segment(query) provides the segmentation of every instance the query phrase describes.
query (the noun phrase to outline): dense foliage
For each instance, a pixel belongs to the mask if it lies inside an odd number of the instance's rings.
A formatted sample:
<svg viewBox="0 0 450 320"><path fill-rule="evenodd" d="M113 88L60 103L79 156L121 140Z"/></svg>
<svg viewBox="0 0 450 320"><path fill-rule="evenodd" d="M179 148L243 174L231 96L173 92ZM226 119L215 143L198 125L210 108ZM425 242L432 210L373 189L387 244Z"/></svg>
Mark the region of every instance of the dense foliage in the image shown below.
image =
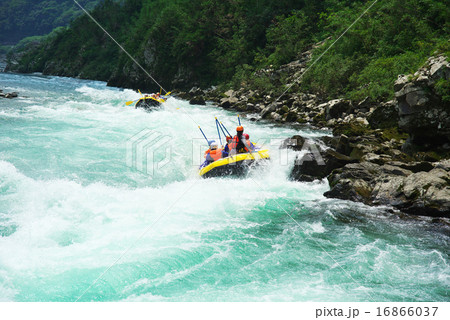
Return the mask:
<svg viewBox="0 0 450 320"><path fill-rule="evenodd" d="M71 0L6 0L0 2L0 45L15 44L25 37L43 35L48 33L57 27L66 25L81 13L78 6ZM88 9L92 9L99 0L78 0L80 4Z"/></svg>
<svg viewBox="0 0 450 320"><path fill-rule="evenodd" d="M275 81L258 74L257 70L271 66L275 68L296 58L315 43L327 39L324 44L314 50L313 61L323 53L332 43L372 2L360 0L275 0L128 0L118 1L106 0L94 9L92 15L147 70L168 87L208 86L214 84L237 87L249 82L263 90L281 90L283 79ZM346 96L356 100L369 96L373 101L391 97L393 82L398 74L415 71L435 50L449 52L449 8L447 0L380 0L312 67L294 90L308 90L326 97ZM70 28L62 31L26 53L19 60L20 71L44 71L49 73L107 80L113 85L147 88L154 88L154 84L88 16L82 15L71 24Z"/></svg>

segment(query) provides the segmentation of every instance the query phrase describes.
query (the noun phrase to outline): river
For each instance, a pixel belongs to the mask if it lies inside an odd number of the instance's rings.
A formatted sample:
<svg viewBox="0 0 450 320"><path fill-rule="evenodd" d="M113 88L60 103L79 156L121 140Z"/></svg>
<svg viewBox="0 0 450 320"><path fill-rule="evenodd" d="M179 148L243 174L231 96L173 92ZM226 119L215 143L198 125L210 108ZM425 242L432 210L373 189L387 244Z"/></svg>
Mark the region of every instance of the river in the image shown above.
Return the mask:
<svg viewBox="0 0 450 320"><path fill-rule="evenodd" d="M18 91L20 98L0 100L0 301L431 301L448 301L450 282L449 253L449 226L429 220L389 213L385 210L351 202L324 198L323 193L329 189L326 181L303 183L289 181L288 177L296 152L279 148L280 140L298 134L313 138L330 132L284 127L242 119L243 125L251 140L266 144L272 154L270 163L254 169L246 179L229 178L201 179L196 172L205 143L197 125L202 127L209 139L218 139L213 117L218 117L231 132L237 125L236 114L211 106L192 106L186 101L170 98L163 108L152 112L125 106L125 101L140 98L134 91L108 87L102 82L36 75L0 74L0 87L5 92ZM163 147L147 139L150 135L164 140Z"/></svg>

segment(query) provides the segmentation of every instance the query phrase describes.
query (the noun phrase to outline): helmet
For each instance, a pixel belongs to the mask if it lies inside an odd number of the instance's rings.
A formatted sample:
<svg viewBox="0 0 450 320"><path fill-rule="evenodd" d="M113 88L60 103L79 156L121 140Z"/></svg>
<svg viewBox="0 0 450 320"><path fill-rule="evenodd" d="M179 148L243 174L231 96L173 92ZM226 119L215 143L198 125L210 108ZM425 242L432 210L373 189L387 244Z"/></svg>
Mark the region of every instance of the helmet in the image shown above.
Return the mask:
<svg viewBox="0 0 450 320"><path fill-rule="evenodd" d="M243 126L238 126L236 129L237 132L241 132L239 131L243 132L244 130Z"/></svg>
<svg viewBox="0 0 450 320"><path fill-rule="evenodd" d="M244 135L243 133L243 137L247 140L249 140L249 136L246 132Z"/></svg>
<svg viewBox="0 0 450 320"><path fill-rule="evenodd" d="M226 136L226 140L227 142L232 140L232 137L230 136Z"/></svg>
<svg viewBox="0 0 450 320"><path fill-rule="evenodd" d="M213 150L217 149L218 148L218 144L216 142L212 142L210 145L210 149Z"/></svg>
<svg viewBox="0 0 450 320"><path fill-rule="evenodd" d="M215 140L209 140L208 143L209 147L212 143L215 143Z"/></svg>

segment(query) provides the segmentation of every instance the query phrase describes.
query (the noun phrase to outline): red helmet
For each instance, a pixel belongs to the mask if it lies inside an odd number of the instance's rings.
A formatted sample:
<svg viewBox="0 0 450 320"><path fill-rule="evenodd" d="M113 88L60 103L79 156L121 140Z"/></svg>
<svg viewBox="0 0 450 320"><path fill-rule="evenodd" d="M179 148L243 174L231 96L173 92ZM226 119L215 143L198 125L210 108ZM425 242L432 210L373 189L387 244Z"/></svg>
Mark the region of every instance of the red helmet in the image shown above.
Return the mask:
<svg viewBox="0 0 450 320"><path fill-rule="evenodd" d="M243 137L247 140L249 140L249 136L246 132L244 135L243 133Z"/></svg>
<svg viewBox="0 0 450 320"><path fill-rule="evenodd" d="M243 132L244 130L243 126L238 126L236 129L237 132Z"/></svg>
<svg viewBox="0 0 450 320"><path fill-rule="evenodd" d="M232 140L232 137L230 136L226 136L226 140L227 142Z"/></svg>

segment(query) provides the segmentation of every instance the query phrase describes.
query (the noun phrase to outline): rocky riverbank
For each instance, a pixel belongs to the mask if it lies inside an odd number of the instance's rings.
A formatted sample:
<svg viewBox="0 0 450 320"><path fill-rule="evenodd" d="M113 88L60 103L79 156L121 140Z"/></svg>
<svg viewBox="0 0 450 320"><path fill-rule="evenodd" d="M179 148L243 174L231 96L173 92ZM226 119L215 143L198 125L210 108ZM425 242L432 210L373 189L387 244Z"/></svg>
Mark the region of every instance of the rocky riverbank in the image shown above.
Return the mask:
<svg viewBox="0 0 450 320"><path fill-rule="evenodd" d="M357 103L343 99L325 100L318 96L293 90L279 98L272 93L267 93L245 86L238 91L230 90L223 92L215 88L204 90L193 88L188 92L179 92L180 97L187 99L194 104L204 104L208 99L223 108L254 115L255 122L263 119L289 125L296 124L309 124L316 127L333 129L333 138L326 138L320 143L308 141L299 136L292 137L284 144L294 149L311 151L297 158L291 173L291 179L301 181L328 178L331 190L325 193L326 197L362 202L369 205L388 205L409 214L450 218L450 101L444 89L450 80L450 64L444 55L428 58L427 63L413 75L400 75L394 85L395 99L381 103L371 103L368 98ZM287 77L287 83L293 83L304 70L312 52L305 52L300 59L283 66L277 70L260 70L272 79ZM314 150L321 150L318 155Z"/></svg>

